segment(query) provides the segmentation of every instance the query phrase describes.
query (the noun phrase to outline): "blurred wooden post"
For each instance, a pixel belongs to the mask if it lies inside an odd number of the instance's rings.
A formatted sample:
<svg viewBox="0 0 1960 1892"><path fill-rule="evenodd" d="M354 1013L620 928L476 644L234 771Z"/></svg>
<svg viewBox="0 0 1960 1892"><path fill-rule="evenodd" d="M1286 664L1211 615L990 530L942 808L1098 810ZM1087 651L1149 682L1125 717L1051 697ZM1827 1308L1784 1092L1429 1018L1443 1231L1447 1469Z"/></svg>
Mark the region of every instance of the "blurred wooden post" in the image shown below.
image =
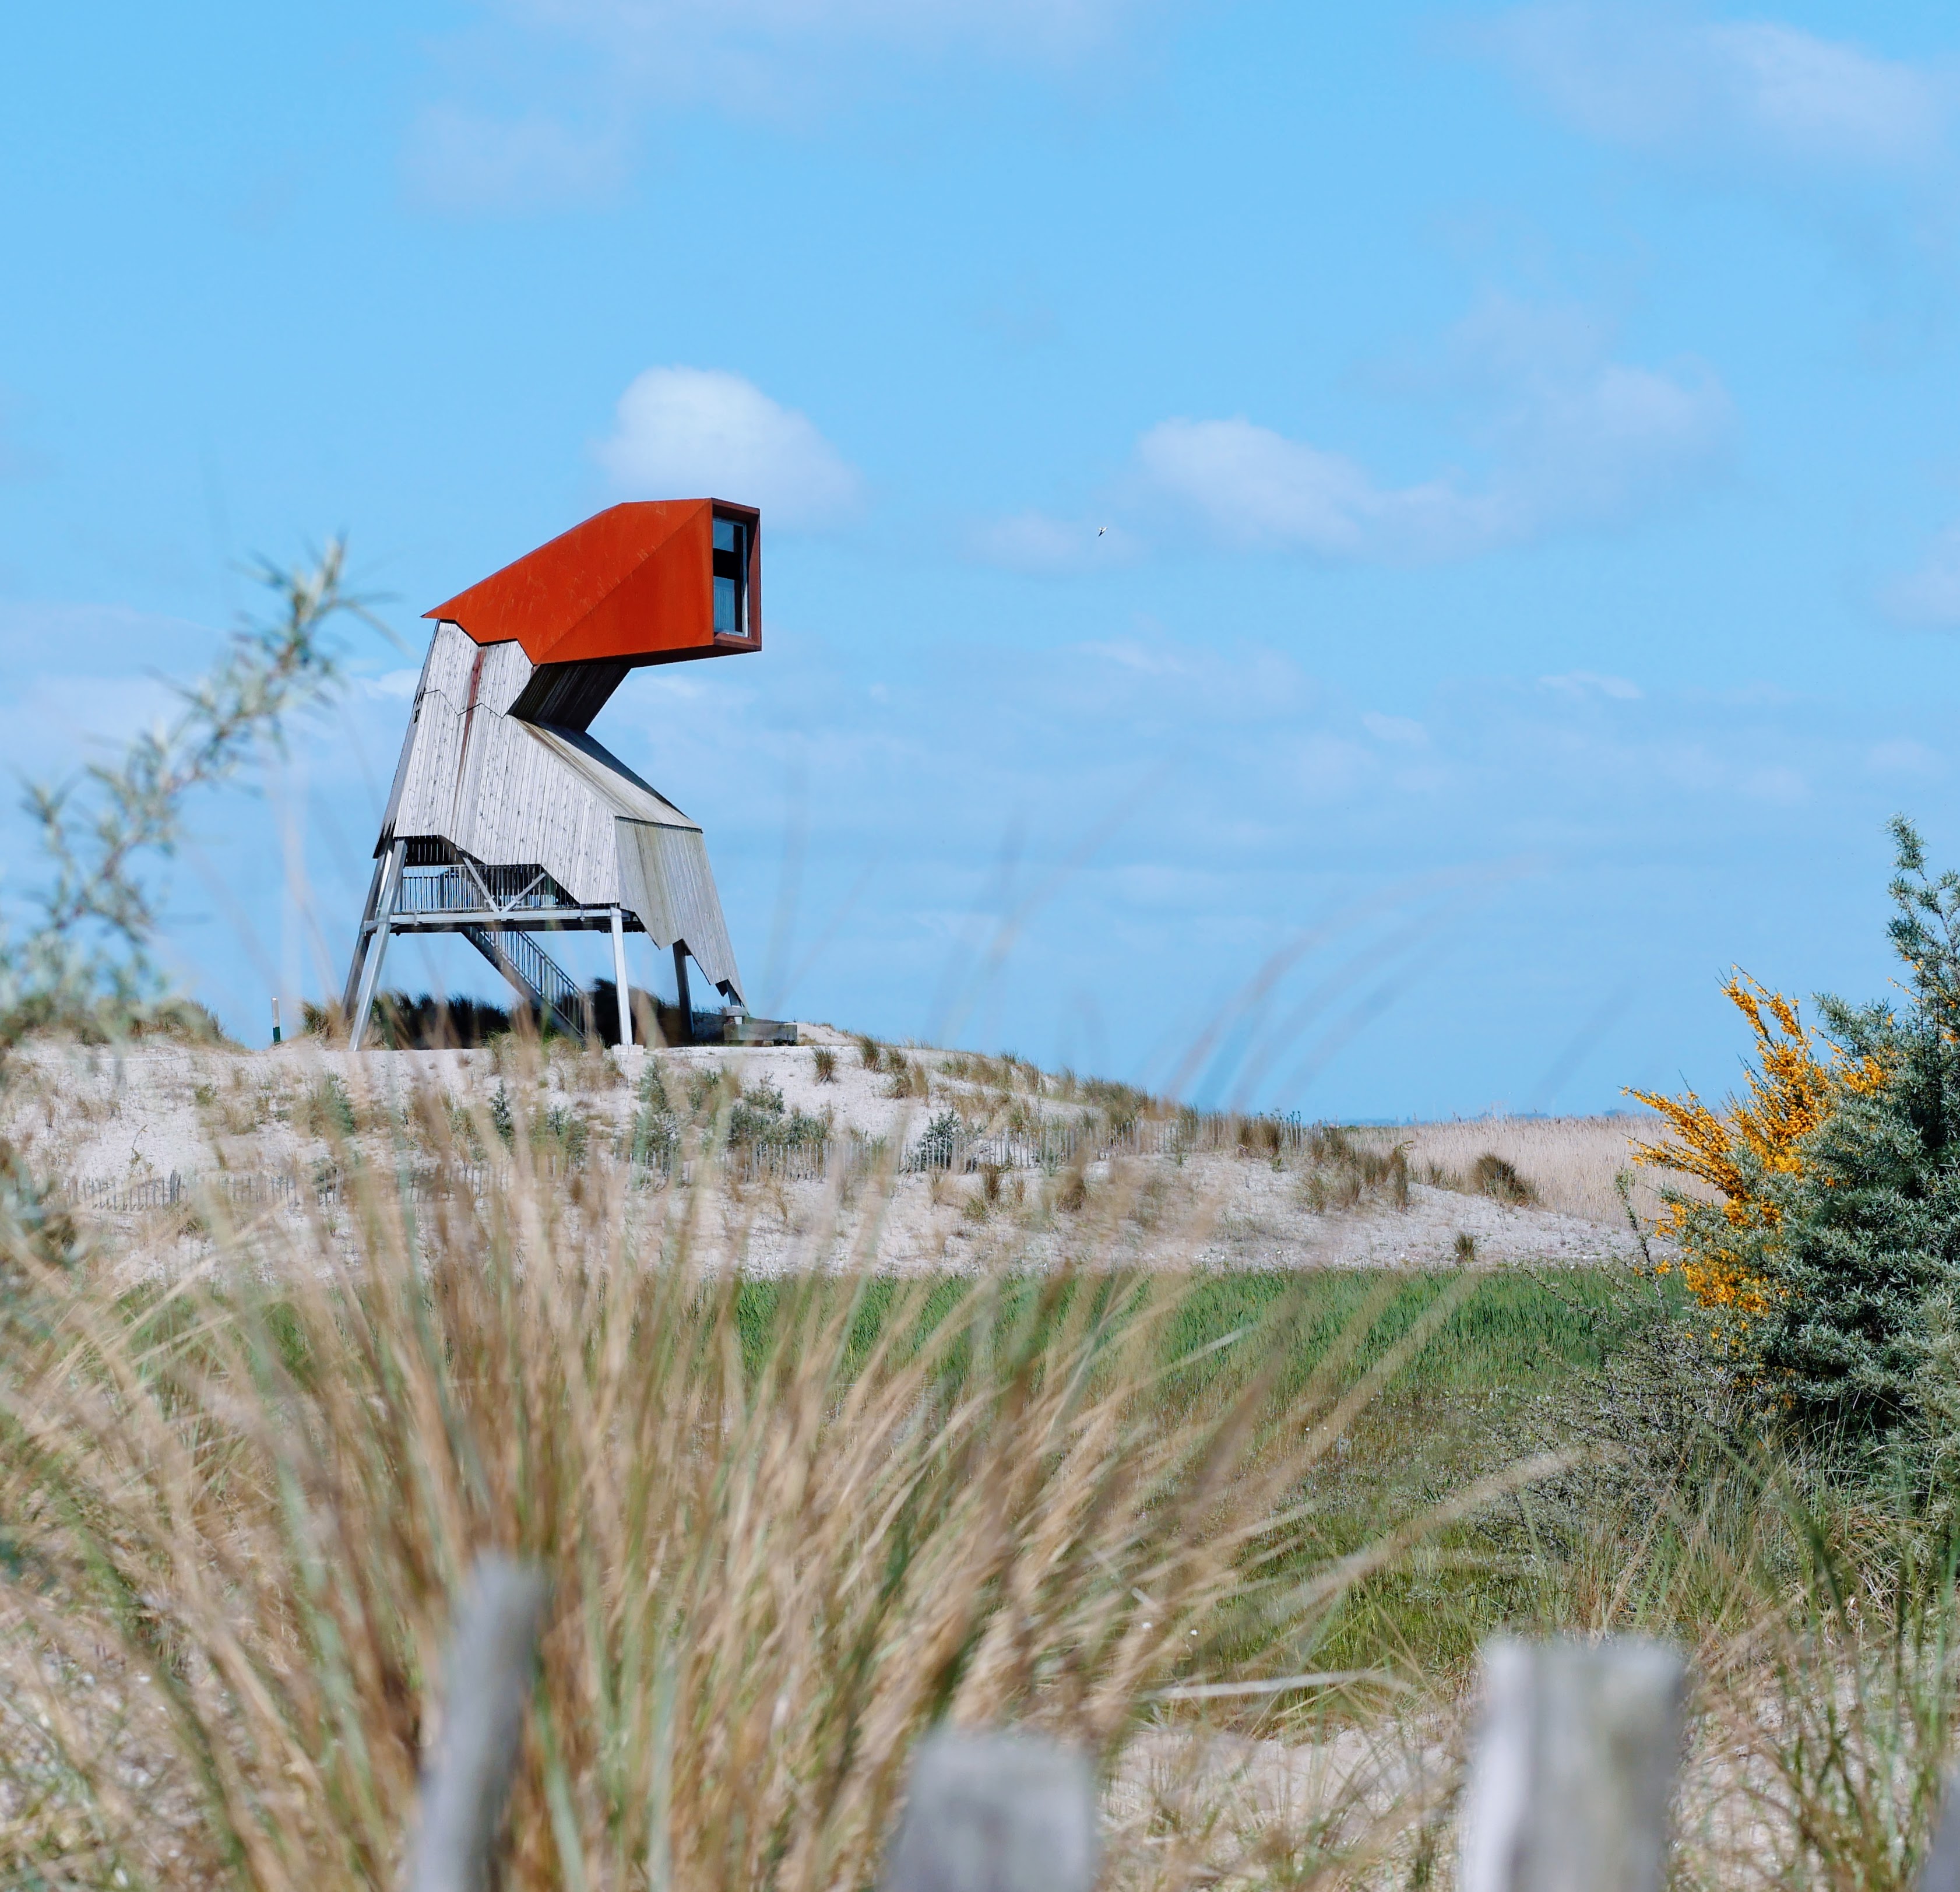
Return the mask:
<svg viewBox="0 0 1960 1892"><path fill-rule="evenodd" d="M450 1648L440 1746L422 1787L419 1818L406 1883L409 1892L483 1892L520 1747L548 1585L536 1568L497 1556L478 1559Z"/></svg>
<svg viewBox="0 0 1960 1892"><path fill-rule="evenodd" d="M998 1732L960 1733L947 1731L928 1735L918 1745L902 1822L886 1861L881 1892L1091 1892L1097 1867L1096 1808L1094 1779L1084 1756L1045 1738Z"/></svg>
<svg viewBox="0 0 1960 1892"><path fill-rule="evenodd" d="M1685 1670L1677 1653L1656 1643L1625 1638L1600 1642L1494 1641L1485 1648L1482 1666L1483 1716L1465 1788L1459 1879L1460 1892L1659 1892L1665 1880L1669 1810L1678 1764Z"/></svg>
<svg viewBox="0 0 1960 1892"><path fill-rule="evenodd" d="M1960 1772L1948 1776L1943 1792L1942 1808L1931 1846L1923 1865L1919 1881L1919 1892L1960 1892Z"/></svg>

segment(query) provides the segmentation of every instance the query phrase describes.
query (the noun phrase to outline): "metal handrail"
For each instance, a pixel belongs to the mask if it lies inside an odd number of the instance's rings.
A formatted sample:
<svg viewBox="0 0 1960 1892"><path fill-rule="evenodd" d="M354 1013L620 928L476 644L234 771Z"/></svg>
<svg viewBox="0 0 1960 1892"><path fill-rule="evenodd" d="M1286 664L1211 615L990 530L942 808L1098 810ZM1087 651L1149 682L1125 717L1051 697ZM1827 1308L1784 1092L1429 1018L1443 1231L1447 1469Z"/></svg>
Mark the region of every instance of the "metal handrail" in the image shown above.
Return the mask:
<svg viewBox="0 0 1960 1892"><path fill-rule="evenodd" d="M543 870L534 871L513 893L501 893L493 884L498 878L517 879L514 872L506 875L492 869L488 876L450 867L434 874L412 871L404 873L393 907L396 915L485 911L513 912L557 909L566 904Z"/></svg>

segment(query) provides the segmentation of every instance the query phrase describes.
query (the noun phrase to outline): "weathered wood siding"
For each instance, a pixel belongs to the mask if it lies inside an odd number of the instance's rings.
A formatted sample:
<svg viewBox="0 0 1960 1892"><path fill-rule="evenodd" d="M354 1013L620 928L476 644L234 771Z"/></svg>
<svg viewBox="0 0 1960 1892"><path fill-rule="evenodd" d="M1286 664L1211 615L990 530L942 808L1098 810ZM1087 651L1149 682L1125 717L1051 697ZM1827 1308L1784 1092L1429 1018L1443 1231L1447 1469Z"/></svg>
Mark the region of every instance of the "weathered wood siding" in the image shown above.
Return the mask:
<svg viewBox="0 0 1960 1892"><path fill-rule="evenodd" d="M530 680L533 667L516 642L479 647L455 625L438 623L422 672L377 853L396 836L438 836L477 860L492 865L539 864L581 905L623 906L663 948L681 941L712 983L742 989L700 827L584 731L526 722L507 713Z"/></svg>
<svg viewBox="0 0 1960 1892"><path fill-rule="evenodd" d="M617 823L623 891L621 903L640 916L650 935L663 944L680 940L713 983L728 983L740 994L742 984L724 923L702 835L698 827L667 826L623 818Z"/></svg>

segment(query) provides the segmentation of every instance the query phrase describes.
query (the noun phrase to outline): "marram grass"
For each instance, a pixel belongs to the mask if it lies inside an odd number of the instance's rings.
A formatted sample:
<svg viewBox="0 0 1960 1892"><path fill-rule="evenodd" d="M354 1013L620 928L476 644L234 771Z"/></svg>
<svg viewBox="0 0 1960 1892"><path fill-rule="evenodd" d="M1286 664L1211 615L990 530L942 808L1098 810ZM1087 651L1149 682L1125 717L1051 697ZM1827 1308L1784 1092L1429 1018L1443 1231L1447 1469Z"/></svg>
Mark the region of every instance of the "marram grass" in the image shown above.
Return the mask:
<svg viewBox="0 0 1960 1892"><path fill-rule="evenodd" d="M409 1204L385 1177L355 1171L337 1224L212 1225L212 1258L194 1276L131 1287L111 1250L77 1253L16 1232L0 1387L0 1654L7 1682L0 1871L12 1883L324 1891L396 1883L423 1753L438 1730L444 1635L471 1558L488 1546L538 1560L554 1585L539 1681L510 1818L507 1883L514 1888L832 1888L870 1884L914 1737L934 1721L1030 1723L1083 1744L1110 1770L1167 1685L1205 1679L1252 1623L1282 1663L1374 1557L1303 1569L1283 1517L1354 1413L1449 1311L1443 1302L1365 1369L1340 1345L1303 1382L1284 1297L1223 1340L1238 1369L1197 1397L1172 1384L1186 1278L1095 1269L896 1285L877 1272L875 1231L856 1266L778 1282L766 1323L744 1319L742 1278L700 1262L692 1202L650 1218L622 1171L595 1163L569 1185L531 1171L522 1136L508 1176ZM1136 1845L1112 1869L1138 1885L1215 1877L1216 1833ZM1316 1846L1357 1836L1318 1809ZM425 1135L450 1133L439 1103L422 1101Z"/></svg>

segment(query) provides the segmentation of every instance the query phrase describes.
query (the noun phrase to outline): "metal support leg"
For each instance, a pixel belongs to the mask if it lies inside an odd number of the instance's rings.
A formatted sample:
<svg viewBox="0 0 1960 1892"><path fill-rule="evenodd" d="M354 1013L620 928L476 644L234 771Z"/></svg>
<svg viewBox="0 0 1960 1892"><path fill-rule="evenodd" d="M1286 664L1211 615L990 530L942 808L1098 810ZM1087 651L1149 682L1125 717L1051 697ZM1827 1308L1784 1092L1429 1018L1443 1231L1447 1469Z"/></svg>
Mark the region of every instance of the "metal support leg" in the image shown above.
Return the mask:
<svg viewBox="0 0 1960 1892"><path fill-rule="evenodd" d="M634 1041L622 913L616 906L611 914L611 934L615 977L617 1018L616 1041L619 1049L632 1049Z"/></svg>
<svg viewBox="0 0 1960 1892"><path fill-rule="evenodd" d="M687 967L687 953L684 942L676 941L673 948L678 994L678 1003L682 1022L682 1043L693 1043L692 1017Z"/></svg>
<svg viewBox="0 0 1960 1892"><path fill-rule="evenodd" d="M377 853L344 989L341 1010L343 1020L351 1016L355 1004L364 964L369 952L371 938L371 927L375 918L380 893L391 855L391 851Z"/></svg>
<svg viewBox="0 0 1960 1892"><path fill-rule="evenodd" d="M406 840L396 841L387 857L377 897L372 937L361 972L350 1027L349 1047L361 1049L371 1011L389 937L391 915L399 892L406 847Z"/></svg>

